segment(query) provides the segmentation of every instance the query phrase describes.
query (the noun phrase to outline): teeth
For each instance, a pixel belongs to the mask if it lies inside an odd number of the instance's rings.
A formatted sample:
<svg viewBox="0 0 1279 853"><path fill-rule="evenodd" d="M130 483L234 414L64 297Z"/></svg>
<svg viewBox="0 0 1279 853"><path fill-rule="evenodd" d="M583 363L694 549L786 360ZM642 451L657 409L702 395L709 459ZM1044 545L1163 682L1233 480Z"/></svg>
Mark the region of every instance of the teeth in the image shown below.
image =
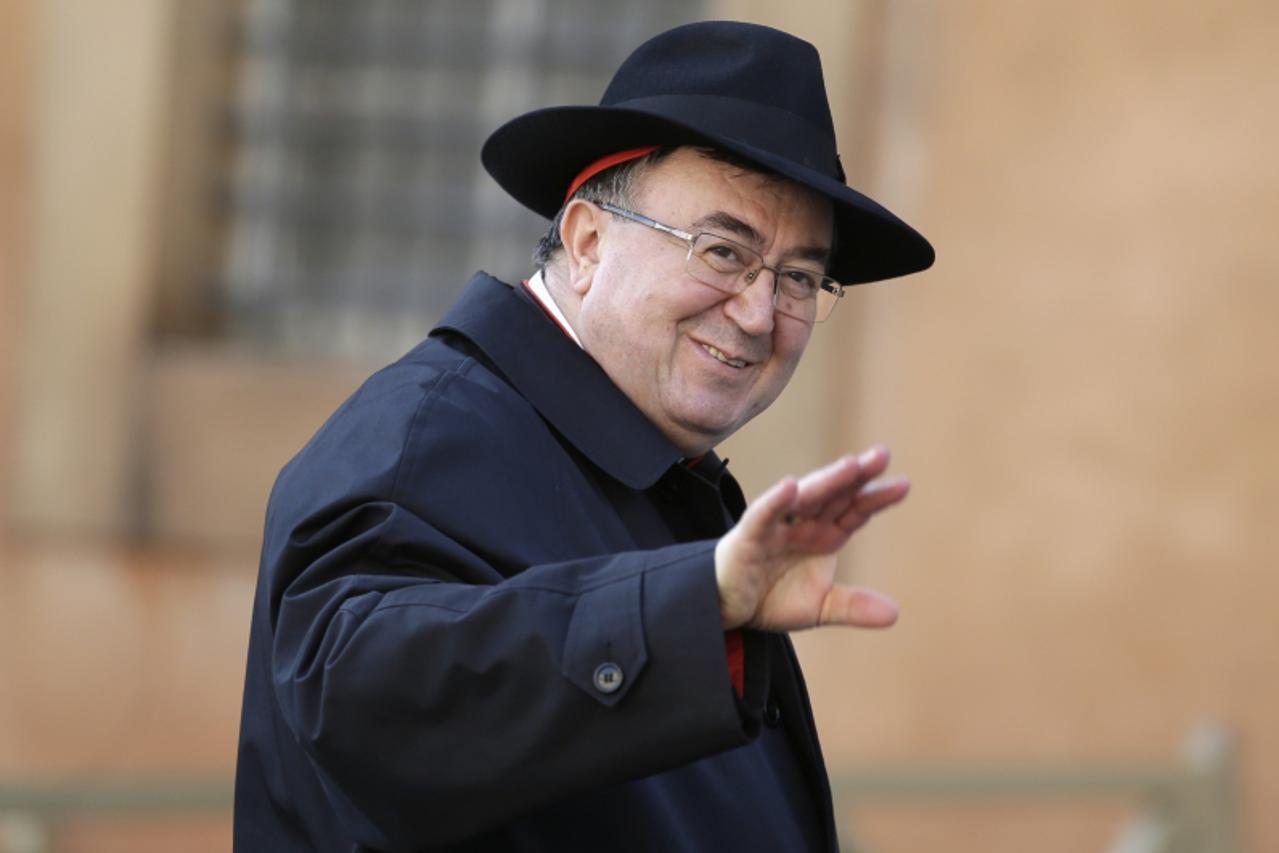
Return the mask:
<svg viewBox="0 0 1279 853"><path fill-rule="evenodd" d="M738 359L731 359L723 352L712 346L703 344L705 350L718 360L736 368L741 368L747 365L746 361Z"/></svg>

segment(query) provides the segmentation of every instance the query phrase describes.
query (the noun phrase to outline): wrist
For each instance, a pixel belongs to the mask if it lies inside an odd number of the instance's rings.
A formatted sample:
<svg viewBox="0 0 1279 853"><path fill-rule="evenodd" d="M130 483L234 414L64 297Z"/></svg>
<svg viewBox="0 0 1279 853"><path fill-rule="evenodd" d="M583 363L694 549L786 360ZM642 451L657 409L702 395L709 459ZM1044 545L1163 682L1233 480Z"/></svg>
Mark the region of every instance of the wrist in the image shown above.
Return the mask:
<svg viewBox="0 0 1279 853"><path fill-rule="evenodd" d="M722 628L726 631L744 627L750 616L750 608L743 605L739 583L734 583L733 574L730 569L732 565L730 534L719 540L714 551L714 566L719 603Z"/></svg>

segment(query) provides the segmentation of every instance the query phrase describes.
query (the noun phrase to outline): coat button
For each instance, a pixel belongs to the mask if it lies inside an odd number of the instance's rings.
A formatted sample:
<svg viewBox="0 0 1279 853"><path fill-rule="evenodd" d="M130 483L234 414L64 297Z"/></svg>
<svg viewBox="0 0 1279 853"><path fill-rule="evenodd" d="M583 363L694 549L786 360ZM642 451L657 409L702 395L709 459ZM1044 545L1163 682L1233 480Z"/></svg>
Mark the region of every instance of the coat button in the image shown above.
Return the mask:
<svg viewBox="0 0 1279 853"><path fill-rule="evenodd" d="M764 709L763 718L764 722L771 727L777 727L781 721L781 710L775 699L771 695Z"/></svg>
<svg viewBox="0 0 1279 853"><path fill-rule="evenodd" d="M611 694L620 688L624 679L624 675L620 666L612 662L606 662L599 665L594 672L593 681L595 688L604 694Z"/></svg>

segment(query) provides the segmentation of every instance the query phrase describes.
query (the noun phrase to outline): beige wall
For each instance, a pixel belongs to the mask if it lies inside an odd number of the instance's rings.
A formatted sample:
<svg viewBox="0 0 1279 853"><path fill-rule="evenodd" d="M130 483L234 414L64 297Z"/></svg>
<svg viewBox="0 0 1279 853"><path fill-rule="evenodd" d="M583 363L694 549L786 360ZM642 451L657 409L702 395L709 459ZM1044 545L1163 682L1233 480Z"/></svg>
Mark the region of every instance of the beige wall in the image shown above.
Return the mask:
<svg viewBox="0 0 1279 853"><path fill-rule="evenodd" d="M30 151L25 133L26 126L22 118L29 110L28 102L31 34L27 5L16 3L0 4L0 103L7 105L0 113L0 187L5 188L0 194L0 485L8 482L11 460L7 450L11 445L16 374L14 363L18 325L16 315L21 299L19 284L23 271L24 256L22 252L27 187L26 168ZM7 490L0 488L0 520L7 516Z"/></svg>
<svg viewBox="0 0 1279 853"><path fill-rule="evenodd" d="M1222 718L1242 736L1246 810L1253 850L1279 849L1279 731L1279 550L1273 528L1279 500L1279 287L1279 175L1273 153L1279 134L1279 7L1269 3L1044 2L1034 4L902 2L887 6L873 193L920 225L939 249L936 269L907 282L860 288L840 311L858 333L845 360L856 395L840 430L850 446L885 440L916 487L908 503L860 539L847 573L898 595L904 610L900 626L882 636L817 634L799 638L832 762L874 766L921 759L971 762L1172 759L1183 736L1202 718ZM942 812L870 823L878 850L957 849L955 838L974 838L972 850L1095 849L1114 815L1072 810L1010 832L1025 815Z"/></svg>
<svg viewBox="0 0 1279 853"><path fill-rule="evenodd" d="M148 291L154 259L155 194L160 165L160 129L165 96L171 4L165 0L125 0L108 4L85 4L67 0L22 4L30 16L32 45L27 112L18 114L32 151L26 163L24 274L13 350L18 372L11 456L10 514L20 525L54 531L124 532L129 520L140 358L145 341Z"/></svg>

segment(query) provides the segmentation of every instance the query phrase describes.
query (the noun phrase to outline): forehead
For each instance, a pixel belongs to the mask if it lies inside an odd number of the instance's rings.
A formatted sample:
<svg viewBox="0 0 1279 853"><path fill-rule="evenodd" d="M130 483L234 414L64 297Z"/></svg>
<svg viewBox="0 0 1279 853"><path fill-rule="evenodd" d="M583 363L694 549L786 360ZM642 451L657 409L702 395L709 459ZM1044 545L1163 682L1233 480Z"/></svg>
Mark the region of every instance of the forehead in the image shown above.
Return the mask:
<svg viewBox="0 0 1279 853"><path fill-rule="evenodd" d="M745 222L770 242L784 238L789 242L829 246L832 238L833 212L830 200L813 190L783 177L748 170L738 165L717 160L693 148L681 147L643 173L638 180L635 196L638 205L645 214L674 225L686 226L696 221L712 221L717 213Z"/></svg>

